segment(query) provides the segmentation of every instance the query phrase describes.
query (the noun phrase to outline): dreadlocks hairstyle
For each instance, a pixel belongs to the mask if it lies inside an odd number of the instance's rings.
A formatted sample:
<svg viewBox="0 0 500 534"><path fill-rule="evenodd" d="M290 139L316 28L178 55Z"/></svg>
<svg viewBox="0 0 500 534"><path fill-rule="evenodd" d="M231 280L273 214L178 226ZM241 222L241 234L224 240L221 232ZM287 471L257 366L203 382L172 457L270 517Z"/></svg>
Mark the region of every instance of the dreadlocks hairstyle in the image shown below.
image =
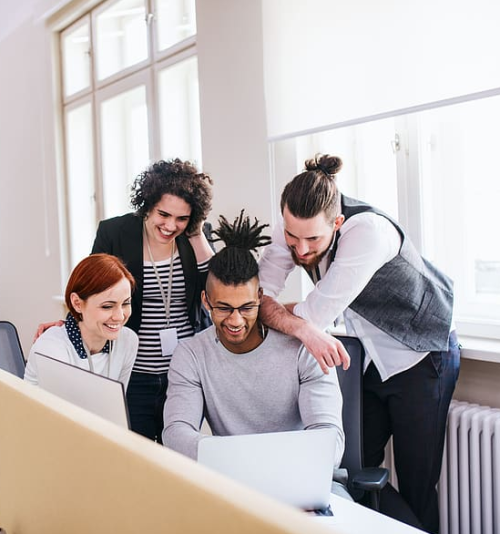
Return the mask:
<svg viewBox="0 0 500 534"><path fill-rule="evenodd" d="M336 176L342 167L342 159L335 156L318 154L313 158L305 161L305 171L297 175L284 188L281 198L281 210L283 214L285 205L293 216L303 219L312 218L324 211L327 221L332 222L341 211L340 192L337 187Z"/></svg>
<svg viewBox="0 0 500 534"><path fill-rule="evenodd" d="M219 228L212 232L219 238L211 240L214 242L223 241L225 246L210 259L208 270L212 275L226 285L238 285L247 282L258 275L258 266L255 258L251 251L256 251L260 247L269 244L272 239L268 236L261 235L262 230L270 225L260 223L255 217L255 221L251 226L249 217L244 215L244 209L231 225L223 215L219 217Z"/></svg>

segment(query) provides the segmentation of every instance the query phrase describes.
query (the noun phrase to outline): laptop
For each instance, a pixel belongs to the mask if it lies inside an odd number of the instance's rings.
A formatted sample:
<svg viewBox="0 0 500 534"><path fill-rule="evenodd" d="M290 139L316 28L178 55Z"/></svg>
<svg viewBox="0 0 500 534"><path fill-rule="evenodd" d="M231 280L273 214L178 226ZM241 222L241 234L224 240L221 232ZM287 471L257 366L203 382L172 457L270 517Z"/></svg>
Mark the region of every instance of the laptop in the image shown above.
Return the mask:
<svg viewBox="0 0 500 534"><path fill-rule="evenodd" d="M39 386L44 389L66 400L125 428L130 429L130 424L123 383L118 381L96 374L43 354L35 352L38 375Z"/></svg>
<svg viewBox="0 0 500 534"><path fill-rule="evenodd" d="M336 446L337 430L332 428L322 429L203 438L198 444L198 459L200 463L278 500L304 510L328 510L329 505Z"/></svg>

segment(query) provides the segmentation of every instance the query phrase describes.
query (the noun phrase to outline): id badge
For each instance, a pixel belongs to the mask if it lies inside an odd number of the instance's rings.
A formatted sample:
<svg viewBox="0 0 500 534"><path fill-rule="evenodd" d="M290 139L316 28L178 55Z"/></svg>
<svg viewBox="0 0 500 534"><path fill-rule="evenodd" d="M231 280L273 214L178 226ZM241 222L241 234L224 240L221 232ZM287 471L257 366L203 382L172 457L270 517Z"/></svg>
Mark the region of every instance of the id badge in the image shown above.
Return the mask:
<svg viewBox="0 0 500 534"><path fill-rule="evenodd" d="M162 355L165 356L172 355L173 352L178 343L177 332L176 328L167 328L159 331L160 336L162 352Z"/></svg>

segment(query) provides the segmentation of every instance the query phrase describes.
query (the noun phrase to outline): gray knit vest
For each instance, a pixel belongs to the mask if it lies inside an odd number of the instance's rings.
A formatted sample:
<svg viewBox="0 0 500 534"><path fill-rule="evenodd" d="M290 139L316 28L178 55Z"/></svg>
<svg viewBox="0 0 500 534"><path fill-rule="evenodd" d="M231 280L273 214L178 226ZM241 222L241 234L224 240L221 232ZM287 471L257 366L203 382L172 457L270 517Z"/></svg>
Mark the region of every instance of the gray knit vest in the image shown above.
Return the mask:
<svg viewBox="0 0 500 534"><path fill-rule="evenodd" d="M342 212L346 220L359 213L370 212L384 217L391 222L398 231L402 240L401 247L397 256L382 266L372 277L361 293L348 307L372 324L403 344L416 351L437 351L448 350L448 340L452 318L453 302L453 282L419 254L400 226L387 215L373 207L355 199L341 195ZM336 245L332 248L331 258L333 262L336 251Z"/></svg>

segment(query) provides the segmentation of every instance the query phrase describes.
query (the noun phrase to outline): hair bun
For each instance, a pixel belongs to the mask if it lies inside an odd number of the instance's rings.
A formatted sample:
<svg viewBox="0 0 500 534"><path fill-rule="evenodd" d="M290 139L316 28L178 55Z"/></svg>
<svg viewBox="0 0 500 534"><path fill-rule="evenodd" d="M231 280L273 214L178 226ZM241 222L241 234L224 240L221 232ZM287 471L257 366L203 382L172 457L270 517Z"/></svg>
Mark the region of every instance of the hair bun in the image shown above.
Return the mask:
<svg viewBox="0 0 500 534"><path fill-rule="evenodd" d="M341 158L336 156L317 154L314 158L306 160L305 165L306 171L313 171L318 170L329 176L332 175L336 175L341 169L343 164Z"/></svg>

